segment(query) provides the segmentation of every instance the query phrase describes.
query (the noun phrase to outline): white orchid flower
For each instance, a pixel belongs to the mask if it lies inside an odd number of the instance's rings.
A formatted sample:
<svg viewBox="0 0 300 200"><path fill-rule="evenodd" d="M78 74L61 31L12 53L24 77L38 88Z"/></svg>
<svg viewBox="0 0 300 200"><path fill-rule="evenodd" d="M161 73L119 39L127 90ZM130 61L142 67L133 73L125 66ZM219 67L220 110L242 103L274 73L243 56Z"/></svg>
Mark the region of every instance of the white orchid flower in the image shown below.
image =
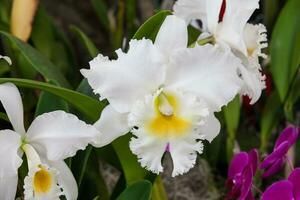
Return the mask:
<svg viewBox="0 0 300 200"><path fill-rule="evenodd" d="M99 132L92 126L80 120L75 116L62 111L56 111L40 115L34 120L26 132L23 123L23 106L20 94L16 86L11 83L0 84L0 100L6 112L14 130L0 130L0 200L14 200L18 181L18 169L22 163L22 156L24 151L27 158L29 172L24 181L24 194L25 200L59 200L59 195L64 195L67 200L76 200L78 193L77 184L70 170L63 160L69 157L74 156L77 150L84 149L88 144L98 139Z"/></svg>
<svg viewBox="0 0 300 200"><path fill-rule="evenodd" d="M265 26L261 24L255 25L247 23L247 22L253 13L255 9L259 8L259 0L178 0L174 6L174 14L184 19L188 22L197 19L201 20L203 33L199 36L201 38L213 36L215 42L221 45L229 45L235 55L241 59L243 63L239 68L239 72L241 75L244 82L244 85L241 91L241 95L248 95L251 99L251 104L255 103L261 95L262 89L265 89L265 77L261 72L261 67L259 63L259 57L266 58L266 54L262 53L262 49L267 47L267 38Z"/></svg>
<svg viewBox="0 0 300 200"><path fill-rule="evenodd" d="M163 155L167 150L171 154L174 166L172 175L175 176L187 172L196 162L197 152L202 153L203 145L201 140L213 140L219 132L220 124L214 115L214 111L220 111L221 107L233 99L240 89L241 85L241 80L236 74L237 67L240 63L238 59L234 57L230 51L221 51L211 45L197 46L191 49L187 49L187 25L183 20L175 16L168 16L162 25L154 44L149 39L132 40L129 45L129 49L127 53L117 50L118 60L111 60L100 55L90 62L90 70L82 69L82 74L86 77L94 92L101 95L101 100L105 98L111 103L104 109L99 120L95 125L102 134L102 142L99 146L106 145L116 138L132 130L134 136L131 140L130 147L133 153L137 155L142 166L155 173L163 172L161 161Z"/></svg>

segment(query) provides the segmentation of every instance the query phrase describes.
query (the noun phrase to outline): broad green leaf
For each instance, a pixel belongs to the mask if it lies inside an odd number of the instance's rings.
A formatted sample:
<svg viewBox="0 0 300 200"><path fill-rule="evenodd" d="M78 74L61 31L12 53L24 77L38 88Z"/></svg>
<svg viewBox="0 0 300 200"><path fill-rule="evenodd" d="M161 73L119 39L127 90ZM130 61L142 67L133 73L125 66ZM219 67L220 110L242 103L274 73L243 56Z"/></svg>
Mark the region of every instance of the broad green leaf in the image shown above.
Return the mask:
<svg viewBox="0 0 300 200"><path fill-rule="evenodd" d="M0 30L5 30L5 29L9 30L10 17L11 7L12 1L10 0L0 0Z"/></svg>
<svg viewBox="0 0 300 200"><path fill-rule="evenodd" d="M36 109L35 116L38 116L44 113L51 112L57 110L63 110L68 112L69 108L68 109L68 105L66 102L59 98L57 96L47 92L41 92Z"/></svg>
<svg viewBox="0 0 300 200"><path fill-rule="evenodd" d="M264 24L267 26L268 30L272 31L271 30L271 29L278 14L279 8L279 1L277 0L264 0L263 3L264 20Z"/></svg>
<svg viewBox="0 0 300 200"><path fill-rule="evenodd" d="M1 35L15 45L18 49L20 53L29 64L37 71L42 74L47 81L51 81L56 84L65 87L70 88L70 84L68 82L57 67L51 63L48 59L32 47L29 45L16 38L8 33L4 32L0 32Z"/></svg>
<svg viewBox="0 0 300 200"><path fill-rule="evenodd" d="M106 4L104 0L91 0L91 4L92 4L94 11L95 9L96 14L102 25L102 26L108 30L110 30L108 16L108 9Z"/></svg>
<svg viewBox="0 0 300 200"><path fill-rule="evenodd" d="M137 28L135 24L136 18L137 18L136 14L137 6L137 0L127 0L125 1L126 5L125 4L126 12L126 29L129 34L129 38L131 38L135 32L136 32Z"/></svg>
<svg viewBox="0 0 300 200"><path fill-rule="evenodd" d="M89 54L92 58L96 57L99 53L99 51L92 41L90 40L86 34L77 27L75 26L71 26L71 28L70 28L76 35L81 42L87 50Z"/></svg>
<svg viewBox="0 0 300 200"><path fill-rule="evenodd" d="M53 63L59 68L62 73L70 76L70 73L77 71L74 67L75 65L75 58L73 54L73 49L71 46L69 41L64 32L61 31L54 23L52 17L48 16L44 7L41 4L36 15L31 36L31 40L35 48L49 59ZM74 76L73 77L74 80Z"/></svg>
<svg viewBox="0 0 300 200"><path fill-rule="evenodd" d="M197 29L190 25L188 27L188 46L189 46L195 43L197 40L200 34L201 34L200 30Z"/></svg>
<svg viewBox="0 0 300 200"><path fill-rule="evenodd" d="M280 115L282 112L282 106L278 93L275 91L269 96L267 100L264 108L262 112L260 123L261 131L260 135L261 137L261 144L260 149L262 153L266 152L268 145L270 137L272 131L280 121Z"/></svg>
<svg viewBox="0 0 300 200"><path fill-rule="evenodd" d="M159 30L162 24L167 16L172 14L172 12L168 10L162 10L153 16L148 19L137 31L133 37L133 39L141 39L145 37L145 38L150 39L153 41L154 41Z"/></svg>
<svg viewBox="0 0 300 200"><path fill-rule="evenodd" d="M238 128L240 116L240 108L241 106L240 99L239 95L237 95L234 100L229 103L224 109L223 111L226 125L227 133L227 147L226 145L227 151L227 157L228 161L230 161L233 154L234 144L234 143L236 139L236 133Z"/></svg>
<svg viewBox="0 0 300 200"><path fill-rule="evenodd" d="M0 61L0 76L1 76L6 73L10 71L10 67L8 63L2 59Z"/></svg>
<svg viewBox="0 0 300 200"><path fill-rule="evenodd" d="M291 85L289 94L285 102L284 108L286 119L291 123L295 123L294 120L294 104L296 104L299 99L300 95L300 71L298 71L296 75L295 79L292 85Z"/></svg>
<svg viewBox="0 0 300 200"><path fill-rule="evenodd" d="M75 91L74 91L64 88L52 85L47 83L30 80L23 79L9 78L0 78L0 83L11 82L20 87L22 87L42 90L51 93L60 97L65 100L72 105L79 111L83 114L90 120L94 123L99 117L103 108L105 107L105 104L92 98Z"/></svg>
<svg viewBox="0 0 300 200"><path fill-rule="evenodd" d="M130 186L123 192L121 194L117 199L118 200L150 200L151 196L151 192L152 186L150 182L148 181L143 180L135 183Z"/></svg>
<svg viewBox="0 0 300 200"><path fill-rule="evenodd" d="M152 195L152 199L155 200L167 200L168 198L167 194L165 190L163 182L160 176L157 176L157 177L154 183L153 184Z"/></svg>
<svg viewBox="0 0 300 200"><path fill-rule="evenodd" d="M293 78L299 66L300 60L300 11L299 13L300 5L300 0L289 0L281 12L276 24L272 35L271 44L271 70L275 84L277 88L281 102L283 102L288 94L289 88L292 83Z"/></svg>
<svg viewBox="0 0 300 200"><path fill-rule="evenodd" d="M145 178L146 176L149 172L141 167L139 163L138 162L136 155L133 154L129 148L129 143L130 139L132 136L131 134L127 134L115 140L112 144L117 154L121 164L127 183L130 184L138 180Z"/></svg>
<svg viewBox="0 0 300 200"><path fill-rule="evenodd" d="M77 180L80 179L78 183L79 185L79 195L78 199L91 199L98 195L101 197L101 200L109 200L109 193L104 179L101 173L99 163L99 159L96 155L94 149L93 151L92 147L88 147L88 152L90 149L90 155L88 159L86 159L86 153L81 151L77 152L83 156L74 157L76 158L72 160L72 169L73 173L78 171L78 170L83 169L83 173L76 177ZM84 170L82 167L82 165L84 165Z"/></svg>

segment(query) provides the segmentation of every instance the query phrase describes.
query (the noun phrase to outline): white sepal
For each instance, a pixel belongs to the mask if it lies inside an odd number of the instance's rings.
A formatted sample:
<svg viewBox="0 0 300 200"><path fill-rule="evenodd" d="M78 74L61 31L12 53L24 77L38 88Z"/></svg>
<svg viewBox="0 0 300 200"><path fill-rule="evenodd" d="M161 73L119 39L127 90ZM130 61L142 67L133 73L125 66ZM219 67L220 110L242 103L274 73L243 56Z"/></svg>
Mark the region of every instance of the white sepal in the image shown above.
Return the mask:
<svg viewBox="0 0 300 200"><path fill-rule="evenodd" d="M155 40L155 45L157 45L162 52L167 58L172 55L171 54L172 52L182 48L187 48L188 38L187 25L185 21L182 19L174 15L170 15L169 17L168 15L160 28Z"/></svg>
<svg viewBox="0 0 300 200"><path fill-rule="evenodd" d="M127 119L128 114L123 114L116 111L114 109L111 105L109 105L103 109L100 119L94 124L94 127L98 129L101 134L102 132L100 143L96 144L93 146L100 147L104 146L110 143L117 138L129 132L130 130Z"/></svg>
<svg viewBox="0 0 300 200"><path fill-rule="evenodd" d="M209 105L211 112L220 111L222 106L227 105L236 95L241 90L242 82L237 72L238 68L241 64L240 60L233 55L229 49L221 49L208 44L204 46L197 46L193 48L180 51L178 51L176 56L171 60L171 66L168 68L166 80L166 89L177 90L185 92L190 92L202 99Z"/></svg>
<svg viewBox="0 0 300 200"><path fill-rule="evenodd" d="M17 191L18 177L17 175L13 175L15 176L5 177L0 177L0 199L3 200L13 200L15 199L16 191Z"/></svg>
<svg viewBox="0 0 300 200"><path fill-rule="evenodd" d="M78 194L78 187L75 179L71 171L64 161L47 161L51 167L55 168L59 173L59 175L57 178L59 184L62 190L62 194L66 197L67 200L77 200Z"/></svg>
<svg viewBox="0 0 300 200"><path fill-rule="evenodd" d="M90 70L82 69L81 72L87 79L96 94L100 94L102 99L106 98L110 104L117 112L126 113L130 111L132 106L135 102L137 100L147 94L151 94L153 92L163 83L164 75L164 58L158 48L153 44L151 40L145 39L140 40L131 40L129 44L129 49L127 53L122 52L121 50L117 50L118 60L109 60L101 55L99 55L90 62Z"/></svg>
<svg viewBox="0 0 300 200"><path fill-rule="evenodd" d="M55 112L46 113L39 116L34 120L28 130L26 139L37 151L41 156L46 156L47 159L54 161L58 160L62 160L66 158L74 156L78 150L84 150L88 144L98 143L100 139L100 134L98 130L94 127L85 123L85 122L78 119L75 115L67 113L63 111L53 111Z"/></svg>
<svg viewBox="0 0 300 200"><path fill-rule="evenodd" d="M5 83L0 85L0 101L6 111L8 117L15 131L20 134L25 134L24 122L23 117L23 105L20 93L18 89L14 84L10 83Z"/></svg>
<svg viewBox="0 0 300 200"><path fill-rule="evenodd" d="M18 151L21 145L21 136L13 131L9 130L1 130L0 133L0 179L6 177L13 177L17 175L18 168L22 165L22 160L18 154Z"/></svg>

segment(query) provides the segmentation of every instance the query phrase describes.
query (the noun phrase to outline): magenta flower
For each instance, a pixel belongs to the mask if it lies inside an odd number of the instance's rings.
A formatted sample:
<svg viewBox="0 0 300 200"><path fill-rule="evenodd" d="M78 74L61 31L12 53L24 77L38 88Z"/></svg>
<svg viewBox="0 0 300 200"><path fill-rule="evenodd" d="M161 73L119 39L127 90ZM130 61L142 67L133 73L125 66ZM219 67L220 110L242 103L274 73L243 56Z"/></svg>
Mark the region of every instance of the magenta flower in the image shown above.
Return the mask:
<svg viewBox="0 0 300 200"><path fill-rule="evenodd" d="M262 196L262 200L300 200L300 168L296 168L290 175L288 179L288 180L279 181L273 184L269 187L265 191Z"/></svg>
<svg viewBox="0 0 300 200"><path fill-rule="evenodd" d="M256 172L258 164L258 153L256 149L252 149L249 153L245 152L242 152L234 156L230 164L228 174L228 179L226 183L227 188L229 189L229 193L227 194L226 199L250 200L254 200L254 198L251 191L252 186L253 178Z"/></svg>
<svg viewBox="0 0 300 200"><path fill-rule="evenodd" d="M264 178L268 177L274 174L280 170L284 164L287 158L286 154L291 146L296 142L298 135L299 130L298 128L293 126L289 126L283 130L279 137L276 141L275 146L272 153L266 157L260 166L260 169L265 169L265 171L262 176Z"/></svg>

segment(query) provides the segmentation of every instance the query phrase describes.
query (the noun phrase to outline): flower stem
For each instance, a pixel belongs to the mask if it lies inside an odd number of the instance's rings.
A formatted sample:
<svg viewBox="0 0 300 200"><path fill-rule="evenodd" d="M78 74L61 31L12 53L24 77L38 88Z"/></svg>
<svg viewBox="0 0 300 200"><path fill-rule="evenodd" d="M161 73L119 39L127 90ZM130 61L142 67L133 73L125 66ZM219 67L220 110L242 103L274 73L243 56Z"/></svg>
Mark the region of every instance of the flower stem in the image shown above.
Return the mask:
<svg viewBox="0 0 300 200"><path fill-rule="evenodd" d="M262 195L263 192L256 186L253 184L252 187L253 189L261 195Z"/></svg>
<svg viewBox="0 0 300 200"><path fill-rule="evenodd" d="M291 171L295 170L294 169L294 166L292 161L289 155L286 156L287 160L287 164Z"/></svg>

